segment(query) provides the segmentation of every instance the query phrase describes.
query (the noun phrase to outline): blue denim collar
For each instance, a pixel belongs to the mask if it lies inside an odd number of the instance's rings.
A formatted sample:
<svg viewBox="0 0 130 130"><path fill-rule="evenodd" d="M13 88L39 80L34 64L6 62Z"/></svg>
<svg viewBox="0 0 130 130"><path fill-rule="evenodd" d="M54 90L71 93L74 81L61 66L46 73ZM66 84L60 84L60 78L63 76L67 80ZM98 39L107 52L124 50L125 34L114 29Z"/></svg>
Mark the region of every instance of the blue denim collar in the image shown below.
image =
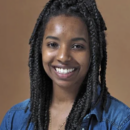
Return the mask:
<svg viewBox="0 0 130 130"><path fill-rule="evenodd" d="M92 115L96 115L95 116L99 123L102 119L102 115L103 111L101 108L101 106L102 100L100 100L98 104L91 110L89 114L88 114L83 118L83 122L86 122L87 118L88 120ZM99 97L101 89L100 85L98 85L98 90L97 88L98 94L97 99Z"/></svg>

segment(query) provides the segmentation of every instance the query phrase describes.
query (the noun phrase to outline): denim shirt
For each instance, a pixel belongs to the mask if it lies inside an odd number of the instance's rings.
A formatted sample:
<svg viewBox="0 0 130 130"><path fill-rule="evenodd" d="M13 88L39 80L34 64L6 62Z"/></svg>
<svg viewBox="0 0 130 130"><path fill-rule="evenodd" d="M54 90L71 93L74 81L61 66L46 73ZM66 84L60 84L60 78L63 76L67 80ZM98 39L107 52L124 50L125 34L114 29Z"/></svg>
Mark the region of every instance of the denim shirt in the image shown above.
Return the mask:
<svg viewBox="0 0 130 130"><path fill-rule="evenodd" d="M88 114L84 117L83 122L82 120L81 130L130 130L130 108L129 108L124 104L113 97L109 95L108 94L107 109L106 111L101 109L100 107L100 103ZM25 130L27 124L27 120L30 114L31 113L29 109L28 109L26 113L24 112L27 106L29 106L30 100L28 99L12 107L6 114L1 124L0 129L1 130ZM28 130L33 130L33 123L31 123Z"/></svg>

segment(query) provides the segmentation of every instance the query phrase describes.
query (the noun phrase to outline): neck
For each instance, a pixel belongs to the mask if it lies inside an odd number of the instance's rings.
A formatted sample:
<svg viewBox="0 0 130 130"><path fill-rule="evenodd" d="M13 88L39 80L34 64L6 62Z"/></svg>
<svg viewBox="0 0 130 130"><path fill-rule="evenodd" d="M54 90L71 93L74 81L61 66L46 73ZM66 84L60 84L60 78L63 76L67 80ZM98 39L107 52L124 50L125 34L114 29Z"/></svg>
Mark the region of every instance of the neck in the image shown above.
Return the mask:
<svg viewBox="0 0 130 130"><path fill-rule="evenodd" d="M72 88L68 88L60 87L56 85L53 83L53 91L52 100L52 104L62 105L73 104L78 93L79 89L76 88L78 87Z"/></svg>

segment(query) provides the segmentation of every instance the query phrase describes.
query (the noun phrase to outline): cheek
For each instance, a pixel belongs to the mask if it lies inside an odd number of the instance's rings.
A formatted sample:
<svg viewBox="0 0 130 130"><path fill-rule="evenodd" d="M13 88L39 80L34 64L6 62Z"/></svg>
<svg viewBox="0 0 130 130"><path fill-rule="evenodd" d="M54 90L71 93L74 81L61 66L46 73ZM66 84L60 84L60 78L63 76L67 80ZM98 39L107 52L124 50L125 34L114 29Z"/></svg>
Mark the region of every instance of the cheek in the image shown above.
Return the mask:
<svg viewBox="0 0 130 130"><path fill-rule="evenodd" d="M46 72L49 70L49 67L54 60L55 54L55 53L50 51L46 48L43 48L42 51L42 59L43 67Z"/></svg>
<svg viewBox="0 0 130 130"><path fill-rule="evenodd" d="M53 58L53 54L49 52L45 51L42 53L42 60L43 64L49 64Z"/></svg>
<svg viewBox="0 0 130 130"><path fill-rule="evenodd" d="M82 73L84 76L87 72L89 68L90 62L90 53L88 52L89 53L85 53L81 55L78 55L78 64L79 62L81 69L80 67L80 71L82 71Z"/></svg>

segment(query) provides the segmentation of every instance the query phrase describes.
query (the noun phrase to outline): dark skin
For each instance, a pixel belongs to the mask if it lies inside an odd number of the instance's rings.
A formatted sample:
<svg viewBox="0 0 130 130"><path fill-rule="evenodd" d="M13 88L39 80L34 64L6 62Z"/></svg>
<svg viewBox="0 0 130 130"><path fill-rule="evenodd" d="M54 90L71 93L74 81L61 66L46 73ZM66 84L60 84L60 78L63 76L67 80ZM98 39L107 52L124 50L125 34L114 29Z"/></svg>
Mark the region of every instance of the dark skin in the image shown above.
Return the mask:
<svg viewBox="0 0 130 130"><path fill-rule="evenodd" d="M49 130L58 130L59 126L66 120L66 118L69 114L75 99L79 91L81 84L83 81L88 71L90 63L90 55L89 42L89 38L88 34L87 27L83 21L79 18L70 16L60 15L61 16L52 17L47 24L46 27L43 40L42 51L42 56L43 66L45 70L45 71L52 80L53 84L53 90L52 101L50 106L51 120L52 120L51 127L49 127ZM72 73L70 75L68 74L58 74L60 73L56 71L56 68L64 69L69 70L74 69ZM64 126L59 130L64 130Z"/></svg>

